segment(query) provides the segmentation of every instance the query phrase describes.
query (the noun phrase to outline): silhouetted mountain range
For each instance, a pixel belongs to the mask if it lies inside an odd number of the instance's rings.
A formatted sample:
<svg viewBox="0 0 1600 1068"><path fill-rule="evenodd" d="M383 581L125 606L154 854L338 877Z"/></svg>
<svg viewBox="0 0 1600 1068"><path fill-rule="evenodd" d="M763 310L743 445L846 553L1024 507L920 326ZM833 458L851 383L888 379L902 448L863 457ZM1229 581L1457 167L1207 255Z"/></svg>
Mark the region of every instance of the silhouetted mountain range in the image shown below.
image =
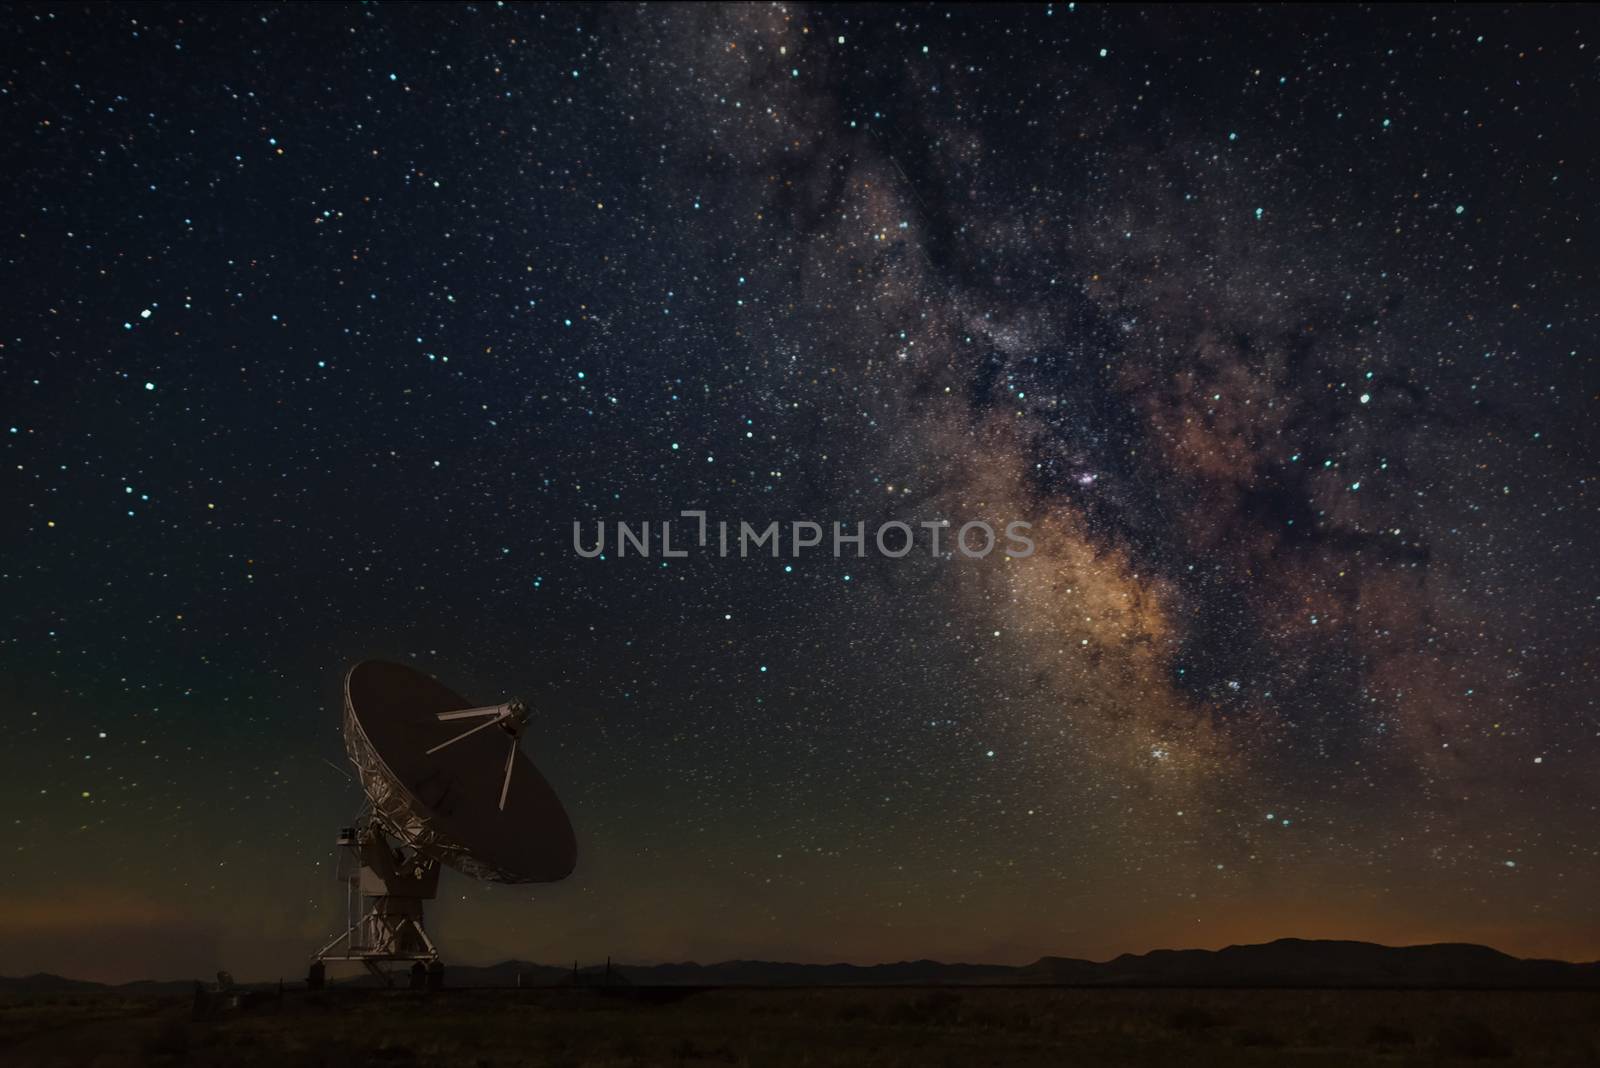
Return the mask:
<svg viewBox="0 0 1600 1068"><path fill-rule="evenodd" d="M1265 944L1232 946L1219 950L1159 950L1101 962L1048 956L1026 966L949 964L928 960L862 966L846 964L823 965L741 960L704 965L690 962L574 969L512 960L489 966L450 966L446 973L446 986L469 988L566 985L689 986L988 985L1053 985L1110 987L1370 987L1541 989L1566 988L1600 989L1600 964L1516 958L1481 945L1450 943L1397 947L1352 941L1281 939ZM111 990L148 993L190 990L191 981L130 983L114 987L43 974L0 981L0 994Z"/></svg>
<svg viewBox="0 0 1600 1068"><path fill-rule="evenodd" d="M1281 939L1266 944L1230 946L1221 950L1159 950L1140 955L1126 954L1104 963L1048 957L1017 970L1016 982L1062 985L1280 987L1357 987L1600 988L1600 964L1516 958L1482 945L1455 943L1394 947L1354 941Z"/></svg>

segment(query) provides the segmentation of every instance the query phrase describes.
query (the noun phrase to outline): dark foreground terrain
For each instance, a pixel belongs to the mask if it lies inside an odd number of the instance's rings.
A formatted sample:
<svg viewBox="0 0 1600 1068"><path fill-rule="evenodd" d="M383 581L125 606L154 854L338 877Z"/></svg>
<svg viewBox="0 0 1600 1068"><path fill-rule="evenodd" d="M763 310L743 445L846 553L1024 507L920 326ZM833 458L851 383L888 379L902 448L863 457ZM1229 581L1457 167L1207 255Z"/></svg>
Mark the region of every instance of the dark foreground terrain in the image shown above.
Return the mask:
<svg viewBox="0 0 1600 1068"><path fill-rule="evenodd" d="M0 1001L0 1065L447 1065L451 1068L497 1065L1185 1065L1600 1064L1600 992L1237 990L1100 990L1045 988L670 989L637 987L613 989L448 990L438 994L357 990L262 995L259 1004L195 1020L192 998L75 991L19 996Z"/></svg>

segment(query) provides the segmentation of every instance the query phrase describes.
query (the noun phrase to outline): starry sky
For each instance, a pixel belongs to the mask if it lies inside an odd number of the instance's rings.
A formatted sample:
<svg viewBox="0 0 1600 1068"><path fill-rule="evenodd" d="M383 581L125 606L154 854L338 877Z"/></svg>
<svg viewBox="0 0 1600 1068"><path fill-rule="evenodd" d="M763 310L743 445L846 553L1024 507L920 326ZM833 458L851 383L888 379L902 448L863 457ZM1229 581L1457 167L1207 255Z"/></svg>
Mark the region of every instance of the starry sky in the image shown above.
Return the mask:
<svg viewBox="0 0 1600 1068"><path fill-rule="evenodd" d="M0 334L0 772L6 804L0 974L46 970L92 978L296 975L343 918L332 840L360 806L338 735L342 672L366 656L405 660L483 703L519 694L535 707L524 746L567 803L581 844L578 871L560 885L490 886L447 871L429 924L450 960L1027 960L1298 937L1481 941L1521 955L1600 958L1597 470L1599 176L1589 115L1600 106L1600 16L1583 9L941 7L459 5L8 7L0 63L4 321ZM672 520L684 508L754 522L1029 521L1034 555L770 556L578 557L572 525Z"/></svg>

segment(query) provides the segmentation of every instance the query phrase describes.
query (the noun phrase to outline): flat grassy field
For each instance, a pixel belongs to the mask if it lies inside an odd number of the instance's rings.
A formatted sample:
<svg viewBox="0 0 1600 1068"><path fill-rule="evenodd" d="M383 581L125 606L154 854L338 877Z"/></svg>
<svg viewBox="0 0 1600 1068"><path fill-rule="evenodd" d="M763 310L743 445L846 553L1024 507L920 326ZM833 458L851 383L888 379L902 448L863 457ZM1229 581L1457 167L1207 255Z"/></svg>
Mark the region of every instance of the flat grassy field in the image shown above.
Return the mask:
<svg viewBox="0 0 1600 1068"><path fill-rule="evenodd" d="M977 988L623 989L448 990L435 995L363 990L300 992L196 1021L190 998L133 998L95 992L0 1001L0 1065L124 1066L129 1065L446 1065L450 1066L835 1065L971 1066L976 1065L1177 1065L1181 1066L1481 1064L1600 1065L1600 993L1558 992L1143 990L981 987Z"/></svg>

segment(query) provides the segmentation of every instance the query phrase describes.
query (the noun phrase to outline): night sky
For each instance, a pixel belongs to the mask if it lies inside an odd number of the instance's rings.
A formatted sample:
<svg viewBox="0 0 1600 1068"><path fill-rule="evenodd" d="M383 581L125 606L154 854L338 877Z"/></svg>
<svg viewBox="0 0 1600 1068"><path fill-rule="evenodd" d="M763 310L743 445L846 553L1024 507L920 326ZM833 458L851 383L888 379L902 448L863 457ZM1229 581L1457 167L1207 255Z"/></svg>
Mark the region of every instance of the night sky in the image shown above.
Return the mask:
<svg viewBox="0 0 1600 1068"><path fill-rule="evenodd" d="M45 970L92 978L297 975L344 918L332 843L360 806L339 735L342 672L366 656L408 661L482 703L520 694L536 709L523 745L567 803L581 845L577 872L560 885L490 886L447 871L429 924L449 960L955 960L1012 962L1295 937L1481 941L1521 955L1600 958L1600 565L1597 561L1600 17L1593 9L1298 9L518 7L9 7L0 51L0 279L0 797L0 975ZM867 524L868 556L719 554L580 559L572 524L659 523L688 508L728 521ZM903 560L869 551L879 523L1031 522L1034 555L972 559L920 542Z"/></svg>

